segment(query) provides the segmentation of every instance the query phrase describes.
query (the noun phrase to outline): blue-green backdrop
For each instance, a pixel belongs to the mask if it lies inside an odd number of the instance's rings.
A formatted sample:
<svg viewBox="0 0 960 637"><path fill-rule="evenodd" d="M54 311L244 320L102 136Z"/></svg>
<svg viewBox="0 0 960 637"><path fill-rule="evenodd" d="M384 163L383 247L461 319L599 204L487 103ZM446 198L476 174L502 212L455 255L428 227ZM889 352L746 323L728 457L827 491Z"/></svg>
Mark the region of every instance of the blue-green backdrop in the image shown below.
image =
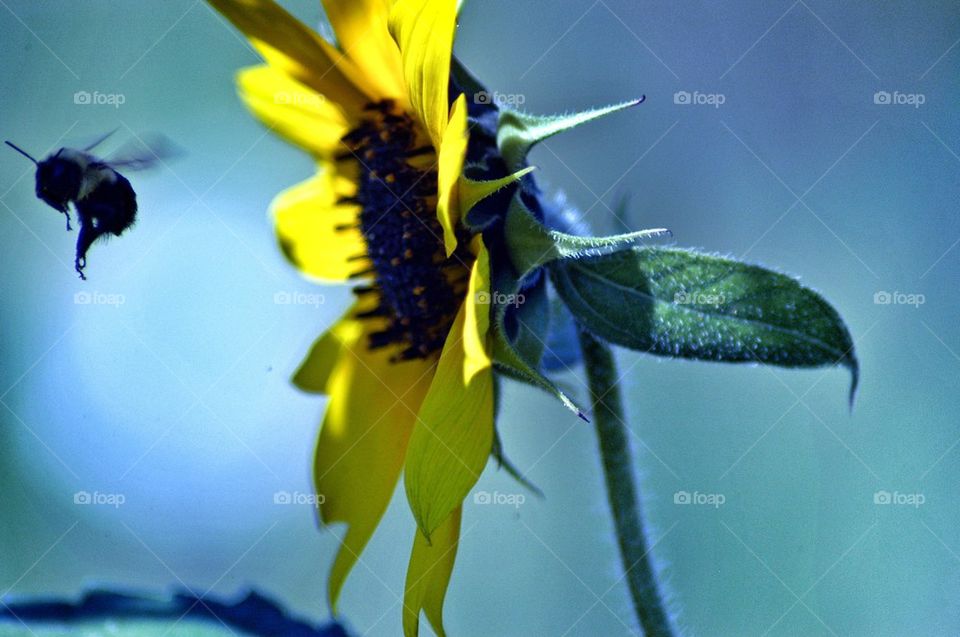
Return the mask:
<svg viewBox="0 0 960 637"><path fill-rule="evenodd" d="M732 255L798 275L832 302L849 323L862 365L861 391L852 414L846 400L848 376L840 370L789 371L658 360L625 352L620 357L651 539L681 625L692 635L954 635L960 633L960 542L956 486L960 480L959 392L960 174L960 13L950 0L909 3L826 0L711 2L474 0L463 7L456 52L491 89L533 111L553 114L647 95L644 105L552 140L534 153L542 183L565 193L600 230L669 226L677 244ZM100 582L156 591L183 584L228 594L253 584L306 616L321 620L326 572L337 545L336 533L317 531L309 504L275 505L274 494L286 491L295 503L310 493L309 462L324 398L299 394L287 380L309 343L345 309L349 292L305 283L279 256L265 212L273 194L311 174L309 158L265 133L235 99L232 72L257 60L245 41L201 1L1 1L0 9L1 134L37 154L117 128L116 142L153 130L170 136L187 154L167 168L135 176L142 214L129 235L92 249L85 283L72 272L73 240L59 216L34 198L29 163L11 151L0 157L0 594L73 594ZM592 430L546 396L508 382L500 424L509 454L548 495L516 506L467 503L459 560L446 606L450 633L457 635L626 635L635 627L615 551ZM398 497L344 591L341 610L358 635L398 635L403 576L413 529L406 503ZM476 492L521 494L513 481L489 467ZM299 16L327 32L317 1L284 2ZM578 369L561 375L566 386L583 395ZM629 213L612 216L626 195Z"/></svg>

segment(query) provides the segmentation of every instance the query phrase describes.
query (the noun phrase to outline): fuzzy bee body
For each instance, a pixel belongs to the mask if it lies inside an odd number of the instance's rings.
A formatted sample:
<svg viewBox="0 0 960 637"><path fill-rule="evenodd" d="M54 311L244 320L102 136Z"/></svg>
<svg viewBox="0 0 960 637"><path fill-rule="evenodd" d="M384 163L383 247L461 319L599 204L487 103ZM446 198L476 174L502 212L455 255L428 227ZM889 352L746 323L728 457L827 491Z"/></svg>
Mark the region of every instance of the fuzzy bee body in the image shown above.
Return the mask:
<svg viewBox="0 0 960 637"><path fill-rule="evenodd" d="M105 161L88 152L103 140L106 136L85 150L63 148L39 162L9 141L5 143L36 163L36 196L56 210L66 215L67 230L71 230L69 208L72 203L79 219L80 229L76 247L75 268L81 279L85 279L86 255L93 243L110 234L119 236L134 224L138 208L136 194L130 182L116 168L125 166L132 170L147 168L169 152L158 148L148 149L147 153L140 152L121 159Z"/></svg>

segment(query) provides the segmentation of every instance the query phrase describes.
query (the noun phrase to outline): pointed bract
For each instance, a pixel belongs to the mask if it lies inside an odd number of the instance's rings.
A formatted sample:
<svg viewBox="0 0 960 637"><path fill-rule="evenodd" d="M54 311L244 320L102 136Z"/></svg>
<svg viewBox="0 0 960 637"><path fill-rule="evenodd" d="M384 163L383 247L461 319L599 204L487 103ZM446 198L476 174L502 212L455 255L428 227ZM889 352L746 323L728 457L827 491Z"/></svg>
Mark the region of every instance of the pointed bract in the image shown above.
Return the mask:
<svg viewBox="0 0 960 637"><path fill-rule="evenodd" d="M583 112L563 115L542 116L507 110L501 111L498 129L497 144L509 170L514 170L523 164L529 151L538 143L552 136L605 116L642 103L645 98Z"/></svg>

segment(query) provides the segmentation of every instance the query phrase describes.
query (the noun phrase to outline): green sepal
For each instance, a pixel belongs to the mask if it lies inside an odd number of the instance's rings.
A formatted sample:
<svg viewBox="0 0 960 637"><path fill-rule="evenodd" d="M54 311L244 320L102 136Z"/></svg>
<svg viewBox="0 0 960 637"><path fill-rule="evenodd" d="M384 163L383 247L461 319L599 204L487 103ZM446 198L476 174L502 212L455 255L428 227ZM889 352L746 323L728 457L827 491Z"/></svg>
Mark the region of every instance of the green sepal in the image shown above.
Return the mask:
<svg viewBox="0 0 960 637"><path fill-rule="evenodd" d="M514 267L521 273L521 279L537 268L558 260L583 258L608 253L631 246L645 239L671 235L670 231L664 228L652 229L606 237L582 237L551 230L539 222L527 208L519 197L515 196L508 211L505 224L505 234Z"/></svg>
<svg viewBox="0 0 960 637"><path fill-rule="evenodd" d="M538 487L519 470L507 457L504 451L503 446L498 427L494 427L494 439L491 454L500 469L502 469L523 487L541 499L545 497L543 491ZM499 388L496 393L499 394Z"/></svg>
<svg viewBox="0 0 960 637"><path fill-rule="evenodd" d="M582 124L642 103L645 98L578 113L549 116L534 115L505 109L501 111L498 124L497 144L501 154L510 170L514 170L523 164L529 151L538 143L552 136L576 127Z"/></svg>
<svg viewBox="0 0 960 637"><path fill-rule="evenodd" d="M579 322L594 334L617 345L657 355L709 361L762 363L785 367L813 367L841 364L851 372L850 400L852 405L858 381L859 368L851 335L837 311L817 293L800 285L794 278L757 266L688 250L650 247L633 248L582 260L557 261L549 266L555 288Z"/></svg>
<svg viewBox="0 0 960 637"><path fill-rule="evenodd" d="M472 226L469 211L473 209L476 204L500 190L517 182L525 176L535 170L535 166L530 166L500 179L483 181L474 180L466 176L461 176L458 186L458 196L460 208L466 225L473 231L482 230L483 226Z"/></svg>
<svg viewBox="0 0 960 637"><path fill-rule="evenodd" d="M493 314L492 345L494 366L499 373L542 390L554 396L566 407L583 420L588 421L583 410L552 382L539 371L539 367L549 323L549 304L546 295L546 285L544 280L540 285L524 291L524 302L516 306L518 328L511 341L506 324L507 312L511 306L501 303L495 306ZM505 264L493 270L494 288L499 299L518 299L521 288L520 280L508 265ZM543 296L541 300L537 287L542 290Z"/></svg>

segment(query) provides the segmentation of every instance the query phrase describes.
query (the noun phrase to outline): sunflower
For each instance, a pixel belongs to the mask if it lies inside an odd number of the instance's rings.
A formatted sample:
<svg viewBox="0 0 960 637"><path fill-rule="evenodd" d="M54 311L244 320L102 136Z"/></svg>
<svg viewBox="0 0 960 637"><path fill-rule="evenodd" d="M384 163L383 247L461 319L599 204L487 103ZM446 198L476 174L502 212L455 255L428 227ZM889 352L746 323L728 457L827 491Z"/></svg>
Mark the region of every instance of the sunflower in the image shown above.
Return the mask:
<svg viewBox="0 0 960 637"><path fill-rule="evenodd" d="M490 258L482 237L460 222L472 204L522 176L525 171L483 184L463 177L469 137L466 95L450 95L451 61L458 4L457 0L323 0L338 41L332 45L270 0L209 0L212 5L247 35L267 64L242 70L237 77L241 98L266 125L316 158L316 176L280 194L271 206L279 243L286 256L307 276L321 281L351 282L357 299L349 311L316 342L293 380L300 388L330 396L314 458L316 490L325 497L319 513L323 522L348 524L328 582L328 601L333 612L345 580L375 530L403 473L407 498L417 524L405 585L403 624L406 635L417 635L422 611L438 633L443 634L442 607L457 550L463 500L482 472L493 447L494 393L490 339Z"/></svg>

